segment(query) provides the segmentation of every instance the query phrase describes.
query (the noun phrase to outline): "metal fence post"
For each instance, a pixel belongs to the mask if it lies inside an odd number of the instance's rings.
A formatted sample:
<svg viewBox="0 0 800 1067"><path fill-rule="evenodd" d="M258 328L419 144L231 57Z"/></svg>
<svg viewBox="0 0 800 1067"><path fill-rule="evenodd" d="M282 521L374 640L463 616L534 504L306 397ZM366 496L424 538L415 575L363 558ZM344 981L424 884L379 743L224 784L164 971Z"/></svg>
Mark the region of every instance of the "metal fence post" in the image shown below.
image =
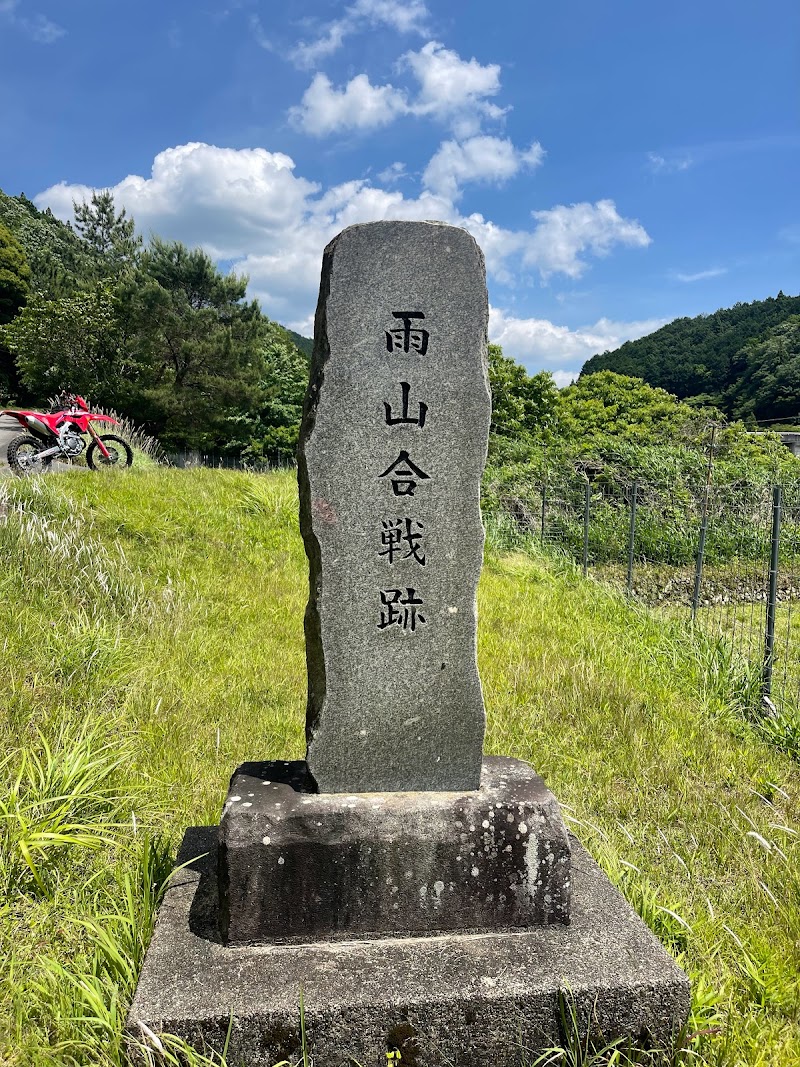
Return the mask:
<svg viewBox="0 0 800 1067"><path fill-rule="evenodd" d="M708 523L708 496L707 492L704 498L704 503L701 523L700 536L696 561L694 588L693 592L691 616L692 620L695 620L699 603L702 578L705 547Z"/></svg>
<svg viewBox="0 0 800 1067"><path fill-rule="evenodd" d="M587 478L585 488L583 526L583 557L582 561L583 569L583 576L587 578L588 572L589 529L591 492L591 485Z"/></svg>
<svg viewBox="0 0 800 1067"><path fill-rule="evenodd" d="M627 593L630 597L632 591L634 556L634 548L636 524L637 507L638 489L639 484L638 480L634 480L632 488L629 531L628 552L627 585Z"/></svg>
<svg viewBox="0 0 800 1067"><path fill-rule="evenodd" d="M540 536L540 540L543 542L545 538L547 504L547 482L545 481L542 485L542 491L541 514L540 527L541 531Z"/></svg>
<svg viewBox="0 0 800 1067"><path fill-rule="evenodd" d="M708 523L709 500L713 474L714 450L718 425L712 423L706 482L704 491L700 537L696 562L695 578L691 614L692 621L695 621L699 602L703 570L703 565Z"/></svg>
<svg viewBox="0 0 800 1067"><path fill-rule="evenodd" d="M773 488L772 511L771 554L770 562L769 583L766 617L764 659L762 678L762 698L769 698L771 693L774 653L776 606L777 602L777 581L778 577L782 500L782 487L777 485Z"/></svg>

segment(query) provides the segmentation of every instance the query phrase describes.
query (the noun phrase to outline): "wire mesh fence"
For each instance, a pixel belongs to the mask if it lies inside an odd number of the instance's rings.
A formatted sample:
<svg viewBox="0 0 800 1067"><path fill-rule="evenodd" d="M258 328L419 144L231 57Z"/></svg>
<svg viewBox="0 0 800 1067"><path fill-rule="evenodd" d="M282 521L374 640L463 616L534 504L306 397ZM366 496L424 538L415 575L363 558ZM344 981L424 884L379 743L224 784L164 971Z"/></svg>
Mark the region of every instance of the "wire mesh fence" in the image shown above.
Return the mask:
<svg viewBox="0 0 800 1067"><path fill-rule="evenodd" d="M590 573L624 590L629 595L676 618L690 620L750 664L760 696L796 716L800 708L800 487L743 484L680 486L624 479L589 470L564 472L501 498L501 504L519 529L572 558Z"/></svg>

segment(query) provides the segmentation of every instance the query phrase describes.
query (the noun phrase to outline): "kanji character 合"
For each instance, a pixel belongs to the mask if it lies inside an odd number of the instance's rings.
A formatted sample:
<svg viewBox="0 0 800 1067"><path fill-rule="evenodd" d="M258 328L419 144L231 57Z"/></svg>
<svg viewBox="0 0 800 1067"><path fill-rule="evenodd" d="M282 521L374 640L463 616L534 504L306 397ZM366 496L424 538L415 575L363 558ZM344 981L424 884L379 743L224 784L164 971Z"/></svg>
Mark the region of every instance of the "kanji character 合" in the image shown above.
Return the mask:
<svg viewBox="0 0 800 1067"><path fill-rule="evenodd" d="M378 478L383 478L391 475L393 491L395 496L413 496L417 483L416 479L422 480L429 479L430 475L426 473L411 460L407 451L401 450L397 458Z"/></svg>

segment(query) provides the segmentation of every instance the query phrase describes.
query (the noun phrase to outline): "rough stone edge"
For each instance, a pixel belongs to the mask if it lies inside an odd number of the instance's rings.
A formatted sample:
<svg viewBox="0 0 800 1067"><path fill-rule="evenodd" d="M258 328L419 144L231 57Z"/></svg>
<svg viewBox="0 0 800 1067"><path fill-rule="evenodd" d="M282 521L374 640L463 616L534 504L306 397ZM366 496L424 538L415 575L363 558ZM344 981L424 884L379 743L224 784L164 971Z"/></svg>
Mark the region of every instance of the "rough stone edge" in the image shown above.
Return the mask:
<svg viewBox="0 0 800 1067"><path fill-rule="evenodd" d="M421 1039L430 1039L426 1050L403 1058L408 1067L453 1063L458 1067L517 1067L523 1035L525 1052L532 1055L564 1040L558 1002L563 995L574 1012L583 1038L587 1031L603 1040L624 1035L652 1047L665 1047L685 1023L690 1007L690 987L686 976L573 836L571 840L580 896L596 893L613 908L599 909L580 932L573 927L547 927L525 934L426 937L281 947L277 959L270 949L226 948L189 931L190 913L203 871L213 865L214 827L188 829L178 861L183 862L206 848L206 857L177 873L164 901L126 1024L127 1047L133 1063L144 1063L138 1047L143 1035L139 1019L153 1032L174 1033L201 1048L221 1048L230 1024L237 1062L266 1067L282 1057L294 1059L300 1051L297 1000L281 1004L275 978L293 954L312 984L306 986L306 1027L317 1067L333 1067L350 1062L350 1054L367 1060L386 1047L386 1035L411 1027ZM408 972L408 951L423 942L430 951L424 966L413 974L416 995L392 999L391 982L363 992L369 968L391 959L393 950ZM485 982L480 963L512 957L522 946L526 953L524 975ZM561 977L541 973L537 939L559 940ZM564 972L574 960L595 968L594 981L570 982ZM259 967L260 995L255 1004L242 976L249 963ZM612 956L597 949L610 943L604 923L610 909L615 912L617 945ZM627 966L640 973L637 981L621 982L618 975ZM319 995L330 968L331 987L327 1003ZM168 1003L177 989L185 1002L181 1011ZM448 960L471 969L448 973ZM225 981L225 970L234 967L237 981ZM441 1042L454 1041L440 1060ZM278 999L271 1006L266 997L271 988ZM240 1004L250 994L250 1007ZM232 999L238 995L240 1013Z"/></svg>
<svg viewBox="0 0 800 1067"><path fill-rule="evenodd" d="M304 615L304 628L308 685L305 732L307 749L313 738L319 713L325 699L327 681L324 667L319 612L316 607L321 591L320 587L322 572L321 548L314 532L311 511L311 493L305 447L313 434L320 391L324 382L325 368L330 356L330 345L327 326L327 309L334 252L341 233L327 245L323 253L320 287L315 315L314 337L308 385L304 400L297 451L297 470L299 501L299 525L309 566L309 593ZM316 656L310 655L313 647ZM314 662L318 666L312 671Z"/></svg>

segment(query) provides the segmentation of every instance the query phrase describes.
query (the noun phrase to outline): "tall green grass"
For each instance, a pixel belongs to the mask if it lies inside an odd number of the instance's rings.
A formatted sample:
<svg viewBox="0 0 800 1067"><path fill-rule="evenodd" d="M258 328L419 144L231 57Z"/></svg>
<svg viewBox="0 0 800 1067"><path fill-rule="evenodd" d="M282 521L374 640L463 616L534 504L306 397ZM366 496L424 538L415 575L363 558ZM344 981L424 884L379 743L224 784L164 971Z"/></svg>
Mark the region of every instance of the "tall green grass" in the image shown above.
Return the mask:
<svg viewBox="0 0 800 1067"><path fill-rule="evenodd" d="M302 620L308 584L292 475L135 469L7 482L0 512L0 603L3 781L0 812L0 1061L14 1066L124 1063L121 1029L174 850L187 825L217 822L229 775L241 760L302 756L305 672ZM800 1064L800 841L800 772L796 763L761 736L736 704L737 670L679 623L660 619L580 574L571 563L513 549L508 531L492 525L480 593L479 655L488 713L487 750L529 759L553 788L571 825L693 980L693 1012L679 1059L706 1065ZM141 1034L153 1062L213 1062L157 1036Z"/></svg>

